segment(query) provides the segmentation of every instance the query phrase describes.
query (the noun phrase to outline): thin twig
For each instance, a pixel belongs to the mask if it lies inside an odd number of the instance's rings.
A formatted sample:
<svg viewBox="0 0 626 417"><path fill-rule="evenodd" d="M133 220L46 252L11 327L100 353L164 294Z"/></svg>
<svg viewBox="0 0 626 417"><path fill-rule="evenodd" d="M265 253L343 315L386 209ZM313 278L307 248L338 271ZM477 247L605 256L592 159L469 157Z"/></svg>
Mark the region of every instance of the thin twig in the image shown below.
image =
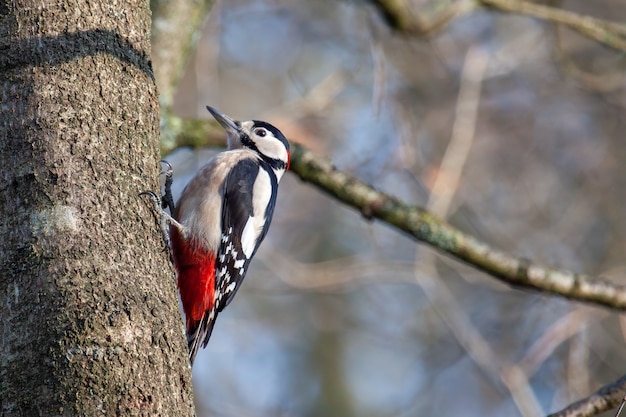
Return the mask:
<svg viewBox="0 0 626 417"><path fill-rule="evenodd" d="M462 72L460 88L450 142L442 160L438 174L433 186L427 208L433 213L442 218L446 218L454 196L459 186L462 172L472 146L475 134L482 79L487 68L488 60L487 54L474 46L467 54Z"/></svg>
<svg viewBox="0 0 626 417"><path fill-rule="evenodd" d="M571 77L578 81L581 85L590 90L602 93L609 93L619 89L624 88L626 77L622 68L615 71L600 74L596 74L584 70L577 65L571 57L569 57L564 49L562 31L559 26L555 26L554 31L555 46L554 48L557 60L561 63L564 70Z"/></svg>
<svg viewBox="0 0 626 417"><path fill-rule="evenodd" d="M423 262L416 264L415 277L431 304L475 363L493 378L500 380L509 392L520 413L525 417L537 417L543 414L538 401L532 390L525 374L518 366L508 364L498 359L498 355L471 322L466 313L461 310L451 291L442 279L438 279L434 259L431 252L418 252L418 258ZM441 163L427 206L429 210L445 219L449 213L453 198L459 187L464 166L467 160L474 140L482 82L489 60L486 53L475 47L468 50L462 72L459 95L451 138Z"/></svg>
<svg viewBox="0 0 626 417"><path fill-rule="evenodd" d="M440 11L435 16L424 18L414 12L409 3L401 0L376 0L372 2L377 8L389 26L397 31L410 35L421 36L428 36L437 32L454 19L470 11L476 7L475 1L467 0L456 1Z"/></svg>
<svg viewBox="0 0 626 417"><path fill-rule="evenodd" d="M616 412L615 417L619 417L624 406L626 402L626 394L625 394L622 399L618 408Z"/></svg>
<svg viewBox="0 0 626 417"><path fill-rule="evenodd" d="M524 357L518 364L530 379L536 373L543 362L560 346L580 331L581 325L586 325L590 322L597 321L608 314L605 312L596 312L592 315L590 310L578 308L568 313L551 324L533 344Z"/></svg>
<svg viewBox="0 0 626 417"><path fill-rule="evenodd" d="M543 5L521 0L477 0L476 4L498 11L519 14L563 25L606 46L621 51L626 51L626 25L621 24L579 14L558 8ZM472 7L466 2L455 2L429 23L425 25L411 10L406 1L398 0L375 0L374 3L390 27L399 32L409 35L416 35L420 36L429 35L441 29L452 20L460 15L469 12Z"/></svg>
<svg viewBox="0 0 626 417"><path fill-rule="evenodd" d="M601 388L590 396L570 405L561 411L551 414L547 417L590 417L609 410L618 406L624 397L624 393L626 390L626 375L616 381Z"/></svg>
<svg viewBox="0 0 626 417"><path fill-rule="evenodd" d="M624 36L626 33L626 26L596 18L582 15L569 11L561 9L519 0L479 0L484 5L502 11L521 14L563 25L611 48L622 51L626 51L626 40Z"/></svg>

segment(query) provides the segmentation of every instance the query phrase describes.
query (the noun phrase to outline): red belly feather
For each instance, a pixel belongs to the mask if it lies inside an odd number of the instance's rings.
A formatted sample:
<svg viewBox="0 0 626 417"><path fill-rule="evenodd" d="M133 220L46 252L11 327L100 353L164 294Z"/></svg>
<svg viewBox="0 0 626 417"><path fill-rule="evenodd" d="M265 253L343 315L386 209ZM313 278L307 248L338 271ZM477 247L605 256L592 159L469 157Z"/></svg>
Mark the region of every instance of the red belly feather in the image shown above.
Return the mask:
<svg viewBox="0 0 626 417"><path fill-rule="evenodd" d="M203 316L212 306L214 298L215 284L215 255L193 242L184 240L176 228L171 227L171 236L174 264L178 274L178 285L185 315L187 332L193 332L198 326Z"/></svg>

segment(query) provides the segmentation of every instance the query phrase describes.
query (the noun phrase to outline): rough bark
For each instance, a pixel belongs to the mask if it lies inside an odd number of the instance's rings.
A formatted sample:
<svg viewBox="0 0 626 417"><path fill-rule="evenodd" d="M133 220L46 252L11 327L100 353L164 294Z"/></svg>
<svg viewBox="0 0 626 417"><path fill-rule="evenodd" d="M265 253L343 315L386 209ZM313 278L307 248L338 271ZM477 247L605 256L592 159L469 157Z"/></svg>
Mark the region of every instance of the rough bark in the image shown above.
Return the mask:
<svg viewBox="0 0 626 417"><path fill-rule="evenodd" d="M0 413L7 416L104 415L192 415L191 382L174 280L150 207L138 198L139 191L157 188L159 115L157 94L150 62L150 13L147 0L117 2L78 0L65 2L0 1L0 190L0 320Z"/></svg>

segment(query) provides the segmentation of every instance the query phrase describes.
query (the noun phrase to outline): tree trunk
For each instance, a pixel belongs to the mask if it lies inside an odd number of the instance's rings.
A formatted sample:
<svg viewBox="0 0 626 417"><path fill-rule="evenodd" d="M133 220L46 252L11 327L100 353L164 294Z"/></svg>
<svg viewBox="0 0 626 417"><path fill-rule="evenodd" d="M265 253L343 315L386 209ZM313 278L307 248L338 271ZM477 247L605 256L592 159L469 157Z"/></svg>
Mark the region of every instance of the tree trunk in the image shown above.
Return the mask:
<svg viewBox="0 0 626 417"><path fill-rule="evenodd" d="M193 416L190 372L177 299L173 272L167 261L160 234L149 206L137 196L142 189L157 189L159 112L157 94L150 61L150 14L148 1L87 1L45 2L0 0L0 260L0 413L4 416L106 415Z"/></svg>

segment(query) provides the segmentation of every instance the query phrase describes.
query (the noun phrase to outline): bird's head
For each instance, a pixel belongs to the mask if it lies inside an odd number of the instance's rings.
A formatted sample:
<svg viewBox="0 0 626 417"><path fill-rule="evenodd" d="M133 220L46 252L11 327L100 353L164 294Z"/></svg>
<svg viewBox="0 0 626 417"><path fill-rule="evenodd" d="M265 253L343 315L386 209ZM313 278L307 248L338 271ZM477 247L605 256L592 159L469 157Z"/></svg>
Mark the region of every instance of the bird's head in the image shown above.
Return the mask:
<svg viewBox="0 0 626 417"><path fill-rule="evenodd" d="M228 149L248 148L258 153L260 157L271 165L274 170L285 170L289 168L290 160L290 148L289 143L283 134L275 127L267 122L255 120L240 122L233 119L214 108L207 106L209 111L225 130L227 134Z"/></svg>

